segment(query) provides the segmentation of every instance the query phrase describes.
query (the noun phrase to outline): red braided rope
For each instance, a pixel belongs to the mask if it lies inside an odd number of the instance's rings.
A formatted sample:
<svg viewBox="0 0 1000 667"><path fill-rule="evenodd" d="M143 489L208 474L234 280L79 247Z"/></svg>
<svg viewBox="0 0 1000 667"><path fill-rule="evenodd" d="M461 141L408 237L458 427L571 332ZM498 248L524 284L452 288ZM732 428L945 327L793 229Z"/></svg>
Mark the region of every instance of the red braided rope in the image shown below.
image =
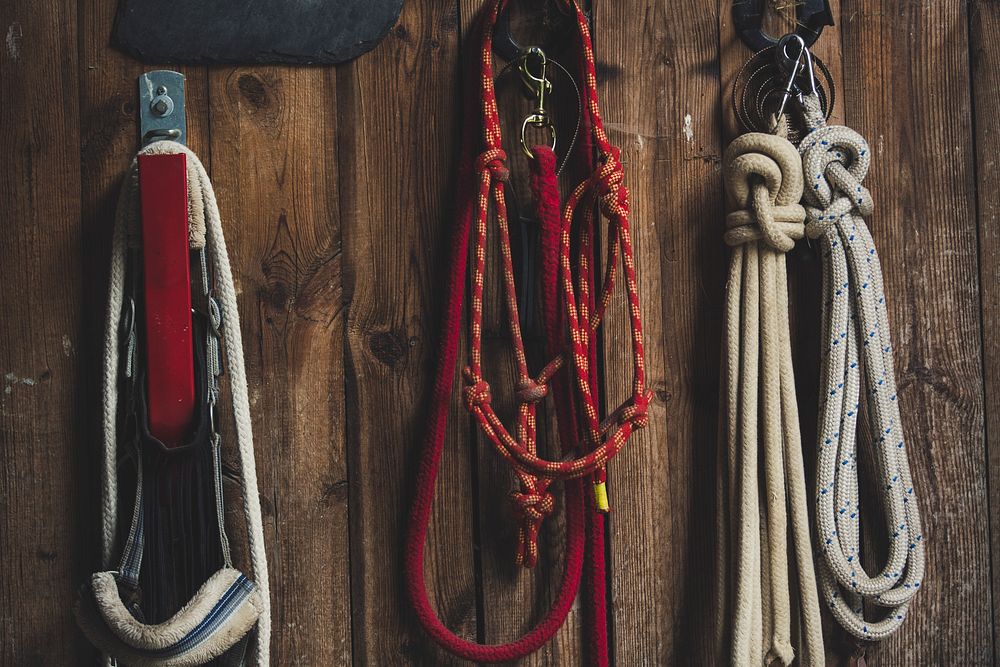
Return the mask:
<svg viewBox="0 0 1000 667"><path fill-rule="evenodd" d="M498 13L508 0L494 0L483 16L479 89L482 97L483 145L476 140L473 123L467 126L459 186L460 201L438 371L433 392L428 435L419 471L406 548L407 589L419 621L441 646L466 659L485 662L512 660L530 654L551 638L564 621L577 591L583 566L584 508L582 477L604 485L606 463L620 451L635 428L644 427L650 394L645 388L642 334L629 222L629 200L618 149L609 143L599 115L593 52L586 15L574 2L583 53L584 126L590 130L599 160L595 172L574 189L564 207L560 207L554 155L546 146L533 149L532 182L542 229L542 292L549 361L535 377L529 372L519 321L505 194L507 171L493 80L492 37ZM443 443L457 353L470 237L473 260L470 314L470 356L465 371L464 401L488 440L516 472L521 489L512 495L521 524L516 561L531 568L538 560L537 536L542 521L555 506L548 488L556 478L566 481L567 527L567 560L559 594L549 613L533 630L512 643L487 647L456 636L444 626L429 603L423 576L423 552ZM491 406L491 389L482 372L482 322L487 230L492 200L499 232L505 300L517 371L517 416L513 435L503 424ZM619 255L623 263L630 318L633 359L633 392L631 398L602 422L599 415L596 369L596 332L612 295ZM607 665L603 519L591 499L587 534L590 641L595 662ZM564 459L552 462L537 455L536 404L546 396L552 382ZM609 245L607 267L599 300L593 292L595 207L607 221ZM576 223L577 260L574 273L571 245ZM473 159L476 144L486 148ZM565 366L568 376L556 375Z"/></svg>

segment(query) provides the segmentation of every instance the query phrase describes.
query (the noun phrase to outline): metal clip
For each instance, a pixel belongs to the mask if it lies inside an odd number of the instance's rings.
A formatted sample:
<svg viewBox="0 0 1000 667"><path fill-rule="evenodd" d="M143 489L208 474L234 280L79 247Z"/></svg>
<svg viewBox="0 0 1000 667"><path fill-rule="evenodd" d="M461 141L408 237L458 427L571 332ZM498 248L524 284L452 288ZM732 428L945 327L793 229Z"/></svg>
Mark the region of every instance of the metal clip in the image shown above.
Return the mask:
<svg viewBox="0 0 1000 667"><path fill-rule="evenodd" d="M809 87L808 94L817 94L817 89L812 56L803 38L797 34L793 33L782 37L775 52L775 56L778 66L789 75L777 114L779 118L784 112L788 101L794 94L801 104L805 93L797 81L800 76L807 75ZM788 45L794 42L798 47L798 52L794 59L788 54Z"/></svg>
<svg viewBox="0 0 1000 667"><path fill-rule="evenodd" d="M170 140L186 145L185 78L181 73L168 70L158 70L145 73L138 78L138 86L140 137L140 143L142 147L159 140Z"/></svg>
<svg viewBox="0 0 1000 667"><path fill-rule="evenodd" d="M535 99L536 105L534 110L524 118L521 126L520 141L522 149L528 158L535 158L527 143L527 130L529 126L540 129L544 129L549 132L551 146L554 151L556 144L556 131L555 126L545 107L546 96L552 92L552 82L547 78L548 60L544 52L538 47L530 47L524 51L520 58L519 69L523 83L531 96ZM538 69L537 73L531 70L531 61L537 62Z"/></svg>

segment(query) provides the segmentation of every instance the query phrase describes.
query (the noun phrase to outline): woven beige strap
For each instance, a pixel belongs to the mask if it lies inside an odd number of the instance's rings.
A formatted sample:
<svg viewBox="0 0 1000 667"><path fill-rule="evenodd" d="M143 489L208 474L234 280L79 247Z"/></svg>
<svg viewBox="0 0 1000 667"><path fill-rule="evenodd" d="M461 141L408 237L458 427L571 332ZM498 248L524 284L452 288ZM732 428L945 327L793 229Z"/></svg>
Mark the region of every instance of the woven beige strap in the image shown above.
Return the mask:
<svg viewBox="0 0 1000 667"><path fill-rule="evenodd" d="M726 314L722 409L728 448L732 506L729 516L735 562L732 665L791 664L798 644L801 665L825 664L818 598L809 534L806 491L790 343L785 255L804 234L805 211L799 203L803 189L802 165L796 148L783 137L752 132L739 137L728 147L723 162L728 202L731 213L727 216L725 242L733 248L726 292ZM758 458L763 462L763 475L758 468Z"/></svg>

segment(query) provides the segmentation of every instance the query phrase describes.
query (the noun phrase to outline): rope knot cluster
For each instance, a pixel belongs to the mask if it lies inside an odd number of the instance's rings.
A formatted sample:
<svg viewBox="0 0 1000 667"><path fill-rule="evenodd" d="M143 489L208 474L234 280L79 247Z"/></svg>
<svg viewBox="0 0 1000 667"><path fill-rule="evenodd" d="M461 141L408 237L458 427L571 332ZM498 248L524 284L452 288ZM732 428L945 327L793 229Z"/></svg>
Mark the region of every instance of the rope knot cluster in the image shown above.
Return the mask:
<svg viewBox="0 0 1000 667"><path fill-rule="evenodd" d="M652 391L648 391L636 394L631 404L622 411L619 416L619 422L623 424L630 421L635 429L640 429L645 428L648 424L648 407L652 397Z"/></svg>
<svg viewBox="0 0 1000 667"><path fill-rule="evenodd" d="M620 159L620 151L618 147L612 146L609 150L601 155L601 166L594 175L601 208L605 215L613 219L627 215L629 195L628 189L623 185L624 175L624 169Z"/></svg>
<svg viewBox="0 0 1000 667"><path fill-rule="evenodd" d="M509 170L506 166L507 155L501 148L492 148L486 150L477 157L475 165L476 173L481 174L489 171L494 178L500 181L507 181L509 178Z"/></svg>
<svg viewBox="0 0 1000 667"><path fill-rule="evenodd" d="M873 202L870 192L862 184L870 165L870 150L866 141L859 133L845 126L823 126L816 129L804 138L799 148L802 156L802 169L808 182L805 188L804 196L807 219L806 232L809 237L815 239L826 235L837 221L854 214L864 217L871 215L873 208Z"/></svg>
<svg viewBox="0 0 1000 667"><path fill-rule="evenodd" d="M519 519L530 521L534 524L540 524L543 519L551 514L555 508L555 503L553 495L547 491L542 493L532 492L515 492L511 493L515 511Z"/></svg>
<svg viewBox="0 0 1000 667"><path fill-rule="evenodd" d="M483 379L475 375L467 368L465 374L468 384L463 391L466 407L471 412L481 409L491 403L492 398L490 385Z"/></svg>
<svg viewBox="0 0 1000 667"><path fill-rule="evenodd" d="M793 248L796 240L804 237L805 209L799 204L803 190L802 166L797 150L787 139L765 133L747 133L734 140L727 149L723 161L724 177L731 213L727 214L725 240L730 247L761 240L778 252L787 252Z"/></svg>
<svg viewBox="0 0 1000 667"><path fill-rule="evenodd" d="M517 383L516 390L516 397L522 403L536 403L544 399L548 393L548 386L544 384L540 384L531 378L525 378Z"/></svg>

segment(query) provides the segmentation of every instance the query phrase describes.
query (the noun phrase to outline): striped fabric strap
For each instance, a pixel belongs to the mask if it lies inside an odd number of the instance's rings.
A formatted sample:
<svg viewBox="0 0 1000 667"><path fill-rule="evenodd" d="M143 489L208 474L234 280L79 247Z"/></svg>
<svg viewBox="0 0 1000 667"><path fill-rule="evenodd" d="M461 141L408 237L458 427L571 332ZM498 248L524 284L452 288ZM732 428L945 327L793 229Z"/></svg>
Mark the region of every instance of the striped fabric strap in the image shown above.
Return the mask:
<svg viewBox="0 0 1000 667"><path fill-rule="evenodd" d="M254 590L254 584L244 575L240 574L200 623L183 636L180 640L173 644L159 649L142 650L137 648L138 652L149 657L164 658L175 657L192 650L210 638L243 603Z"/></svg>
<svg viewBox="0 0 1000 667"><path fill-rule="evenodd" d="M137 471L135 500L129 534L124 547L118 570L117 578L119 582L134 590L138 589L144 543L143 481L143 468L140 447L136 446L134 453Z"/></svg>
<svg viewBox="0 0 1000 667"><path fill-rule="evenodd" d="M108 572L96 573L85 587L76 611L81 627L90 640L108 654L130 665L154 665L164 667L202 664L224 653L241 640L258 620L262 607L261 594L257 586L243 574L232 568L224 567L206 581L189 603L170 619L157 625L146 625L137 619L119 596L117 574Z"/></svg>

